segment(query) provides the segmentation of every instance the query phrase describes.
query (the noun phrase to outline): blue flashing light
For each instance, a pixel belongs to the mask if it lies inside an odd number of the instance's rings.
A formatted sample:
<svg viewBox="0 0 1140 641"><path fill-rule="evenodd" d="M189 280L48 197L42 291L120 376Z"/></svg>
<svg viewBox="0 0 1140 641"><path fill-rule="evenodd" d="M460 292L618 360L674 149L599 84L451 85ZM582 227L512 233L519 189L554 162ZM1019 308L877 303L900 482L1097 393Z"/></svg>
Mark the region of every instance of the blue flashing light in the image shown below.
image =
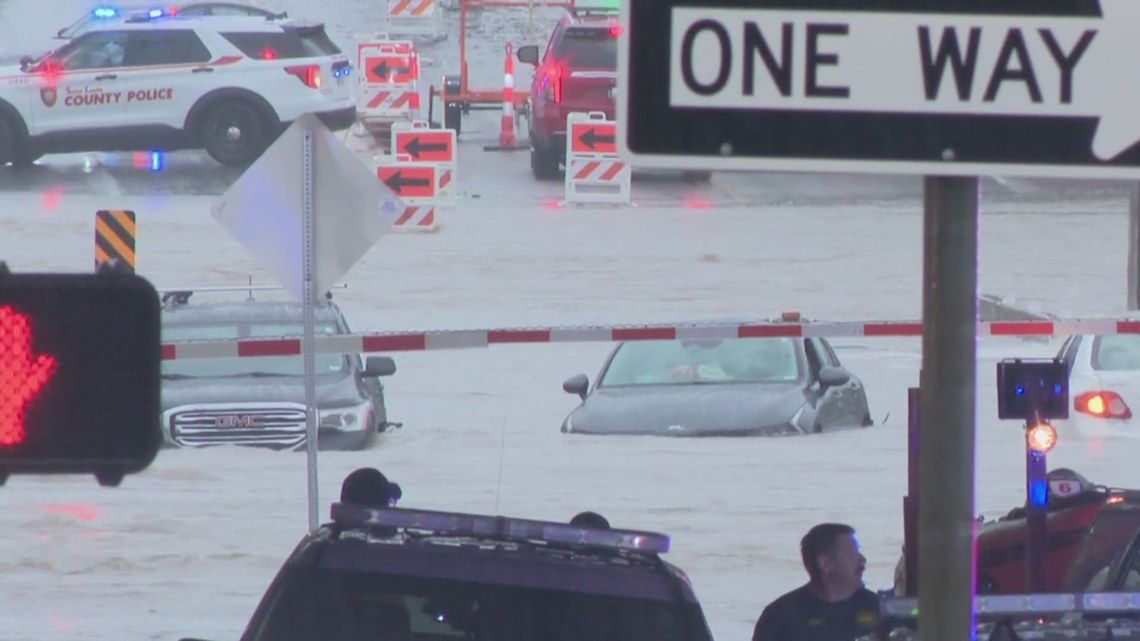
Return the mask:
<svg viewBox="0 0 1140 641"><path fill-rule="evenodd" d="M154 172L158 172L163 170L165 165L163 152L158 151L154 151L151 153L150 164L150 170Z"/></svg>
<svg viewBox="0 0 1140 641"><path fill-rule="evenodd" d="M92 14L95 18L106 19L114 18L118 13L116 9L108 7L100 7L93 10Z"/></svg>
<svg viewBox="0 0 1140 641"><path fill-rule="evenodd" d="M1049 489L1047 480L1034 480L1029 483L1029 500L1031 505L1035 507L1046 507L1048 502L1048 493Z"/></svg>
<svg viewBox="0 0 1140 641"><path fill-rule="evenodd" d="M1015 390L1016 396L1020 396L1024 395L1025 391L1025 387L1022 385L1018 385Z"/></svg>
<svg viewBox="0 0 1140 641"><path fill-rule="evenodd" d="M163 9L151 9L148 13L148 18L156 18L160 17L164 15Z"/></svg>
<svg viewBox="0 0 1140 641"><path fill-rule="evenodd" d="M1055 396L1063 396L1064 392L1064 386L1060 383L1055 383L1053 391Z"/></svg>
<svg viewBox="0 0 1140 641"><path fill-rule="evenodd" d="M333 74L334 78L347 78L351 73L351 67L346 66L341 68L334 70Z"/></svg>

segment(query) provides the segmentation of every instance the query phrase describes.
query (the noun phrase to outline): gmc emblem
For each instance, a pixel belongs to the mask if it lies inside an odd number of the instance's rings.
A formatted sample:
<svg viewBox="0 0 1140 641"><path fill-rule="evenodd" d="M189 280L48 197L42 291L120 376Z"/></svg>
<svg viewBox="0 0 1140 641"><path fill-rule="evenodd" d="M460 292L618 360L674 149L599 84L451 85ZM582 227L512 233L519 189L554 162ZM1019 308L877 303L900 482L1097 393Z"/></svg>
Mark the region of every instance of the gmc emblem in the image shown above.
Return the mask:
<svg viewBox="0 0 1140 641"><path fill-rule="evenodd" d="M251 428L260 426L260 421L258 417L254 415L229 415L225 416L219 416L215 418L214 428Z"/></svg>

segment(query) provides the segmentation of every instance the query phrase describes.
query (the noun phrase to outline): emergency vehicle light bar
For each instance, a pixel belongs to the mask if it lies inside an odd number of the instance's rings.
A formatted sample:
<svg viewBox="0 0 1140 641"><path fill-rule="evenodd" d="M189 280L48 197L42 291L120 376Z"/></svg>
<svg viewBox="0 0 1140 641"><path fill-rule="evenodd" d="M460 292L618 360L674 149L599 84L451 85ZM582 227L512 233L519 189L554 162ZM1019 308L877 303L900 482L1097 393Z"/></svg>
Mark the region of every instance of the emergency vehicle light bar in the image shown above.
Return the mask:
<svg viewBox="0 0 1140 641"><path fill-rule="evenodd" d="M975 610L978 616L997 616L1070 613L1077 612L1140 612L1140 592L1098 592L1092 593L993 595L975 597ZM918 599L914 597L886 597L881 600L881 612L885 617L898 618L918 618Z"/></svg>
<svg viewBox="0 0 1140 641"><path fill-rule="evenodd" d="M443 535L483 537L523 542L542 542L556 544L585 546L645 553L666 553L670 546L670 537L664 534L631 530L586 528L560 523L506 517L398 508L379 509L344 503L334 503L331 508L331 518L335 523L345 526L384 526L432 532Z"/></svg>

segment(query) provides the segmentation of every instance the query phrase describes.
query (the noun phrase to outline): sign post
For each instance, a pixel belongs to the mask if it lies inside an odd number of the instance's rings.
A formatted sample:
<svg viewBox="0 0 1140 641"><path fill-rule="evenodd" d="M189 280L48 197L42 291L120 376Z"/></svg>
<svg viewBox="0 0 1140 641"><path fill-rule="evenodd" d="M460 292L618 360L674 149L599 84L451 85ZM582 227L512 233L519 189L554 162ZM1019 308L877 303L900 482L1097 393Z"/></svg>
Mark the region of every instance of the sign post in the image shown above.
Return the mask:
<svg viewBox="0 0 1140 641"><path fill-rule="evenodd" d="M918 573L919 631L927 641L950 641L975 636L974 486L979 176L1026 176L1136 179L1140 174L1140 122L1132 114L1138 81L1120 77L1119 64L1140 54L1140 3L1130 0L670 0L623 0L618 72L618 150L625 161L643 168L908 174L925 176L922 390L918 490Z"/></svg>
<svg viewBox="0 0 1140 641"><path fill-rule="evenodd" d="M319 526L317 471L318 429L316 411L314 315L319 296L330 290L387 231L404 209L404 203L349 149L313 115L307 113L293 123L211 208L213 218L271 272L294 298L302 302L302 355L305 371L308 519L310 532Z"/></svg>
<svg viewBox="0 0 1140 641"><path fill-rule="evenodd" d="M304 392L306 408L306 432L307 494L309 498L308 522L309 532L315 531L319 524L317 455L318 451L318 428L315 361L315 276L314 264L316 254L315 221L315 149L313 131L304 129L301 136L302 154L303 279L303 336Z"/></svg>
<svg viewBox="0 0 1140 641"><path fill-rule="evenodd" d="M978 178L934 176L924 179L924 237L922 370L918 497L918 574L919 624L924 640L975 638L974 609L976 561L974 545L976 523L974 515L976 369L978 218Z"/></svg>

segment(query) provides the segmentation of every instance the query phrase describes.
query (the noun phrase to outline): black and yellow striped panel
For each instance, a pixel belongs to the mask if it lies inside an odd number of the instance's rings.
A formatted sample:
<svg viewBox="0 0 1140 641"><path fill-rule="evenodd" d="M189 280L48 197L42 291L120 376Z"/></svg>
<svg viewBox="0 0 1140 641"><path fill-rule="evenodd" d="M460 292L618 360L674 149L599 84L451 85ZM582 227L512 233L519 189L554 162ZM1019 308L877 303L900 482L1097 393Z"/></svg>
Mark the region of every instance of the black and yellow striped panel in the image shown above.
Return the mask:
<svg viewBox="0 0 1140 641"><path fill-rule="evenodd" d="M134 271L136 264L136 217L134 211L124 210L99 210L96 217L95 252L95 262L96 270L103 263L116 259Z"/></svg>

